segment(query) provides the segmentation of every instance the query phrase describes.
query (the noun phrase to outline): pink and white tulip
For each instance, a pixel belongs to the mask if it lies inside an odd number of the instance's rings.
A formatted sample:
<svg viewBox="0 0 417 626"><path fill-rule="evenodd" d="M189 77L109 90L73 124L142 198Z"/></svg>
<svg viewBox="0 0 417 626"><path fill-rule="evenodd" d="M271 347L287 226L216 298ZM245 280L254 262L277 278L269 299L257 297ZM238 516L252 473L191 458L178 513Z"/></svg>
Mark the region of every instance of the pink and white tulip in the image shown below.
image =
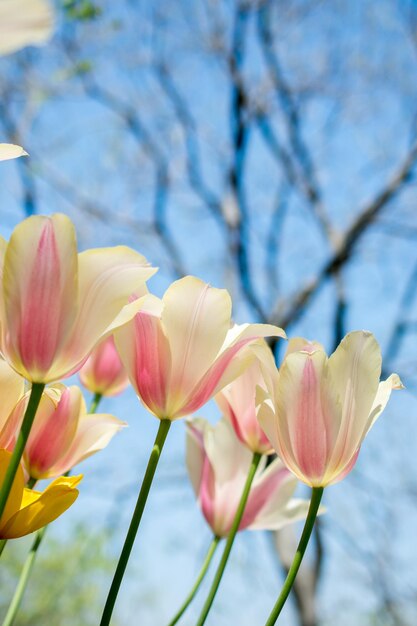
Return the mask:
<svg viewBox="0 0 417 626"><path fill-rule="evenodd" d="M236 437L231 424L223 417L214 428L204 419L195 419L187 422L187 437L186 458L188 471L193 488L204 517L216 536L226 538L231 528L249 471L253 456L252 452ZM269 466L265 468L266 456L261 461L254 479L239 529L259 530L263 529L276 530L297 520L305 518L308 508L308 502L292 498L298 482L279 459L275 459Z"/></svg>
<svg viewBox="0 0 417 626"><path fill-rule="evenodd" d="M67 472L83 460L106 447L115 434L127 424L108 414L87 414L85 402L80 389L75 386L67 387L59 384L47 388L43 394L25 450L23 459L25 469L30 477L36 479L45 479L59 476ZM16 410L22 418L28 399L28 393L24 400Z"/></svg>
<svg viewBox="0 0 417 626"><path fill-rule="evenodd" d="M299 479L312 487L325 487L344 478L354 467L363 440L387 404L392 390L403 388L399 378L395 373L379 383L382 361L379 345L371 333L364 331L357 331L348 334L329 358L320 346L298 339L298 349L289 351L273 381L269 381L267 392L258 387L258 418L277 453L286 465Z"/></svg>
<svg viewBox="0 0 417 626"><path fill-rule="evenodd" d="M16 407L24 396L25 390L24 379L9 366L6 361L0 359L0 449L5 449L12 451L15 444L17 434L16 430L20 427L21 420L14 421L10 419Z"/></svg>
<svg viewBox="0 0 417 626"><path fill-rule="evenodd" d="M88 250L77 255L75 228L70 219L61 213L50 216L33 216L20 223L13 232L8 244L0 239L0 254L2 267L0 319L1 323L0 344L1 353L17 372L32 382L41 383L56 381L77 371L98 342L134 315L136 303L127 304L132 292L145 291L145 282L156 272L143 256L124 246Z"/></svg>
<svg viewBox="0 0 417 626"><path fill-rule="evenodd" d="M52 35L54 23L54 15L51 3L46 0L1 0L0 5L0 55L10 54L30 45L39 45L45 43Z"/></svg>
<svg viewBox="0 0 417 626"><path fill-rule="evenodd" d="M0 161L10 160L18 158L22 156L27 156L27 152L21 147L17 145L6 143L0 143Z"/></svg>
<svg viewBox="0 0 417 626"><path fill-rule="evenodd" d="M261 454L270 454L273 450L272 445L259 424L255 400L257 387L266 389L265 376L265 366L273 372L277 370L272 352L264 341L255 347L258 355L262 353L262 366L259 357L253 361L238 378L228 385L217 395L215 399L221 411L231 424L239 440L243 443L253 452L257 452Z"/></svg>
<svg viewBox="0 0 417 626"><path fill-rule="evenodd" d="M137 300L139 310L134 319L115 332L115 342L131 383L145 406L158 418L173 420L196 411L212 397L241 373L254 357L244 348L266 335L282 337L286 334L276 326L257 324L231 325L231 300L228 291L214 288L194 277L189 276L172 283L161 300L149 294Z"/></svg>
<svg viewBox="0 0 417 626"><path fill-rule="evenodd" d="M113 396L122 392L129 385L129 380L118 353L115 346L113 336L110 336L96 346L79 372L80 381L84 387L93 393L105 396Z"/></svg>

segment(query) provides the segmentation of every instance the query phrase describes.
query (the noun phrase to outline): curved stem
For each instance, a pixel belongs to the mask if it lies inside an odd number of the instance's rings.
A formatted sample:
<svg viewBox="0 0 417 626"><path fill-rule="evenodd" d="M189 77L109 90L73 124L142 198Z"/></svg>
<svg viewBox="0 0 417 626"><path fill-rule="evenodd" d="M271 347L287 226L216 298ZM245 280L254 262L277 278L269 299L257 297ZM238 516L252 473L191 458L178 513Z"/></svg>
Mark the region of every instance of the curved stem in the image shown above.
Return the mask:
<svg viewBox="0 0 417 626"><path fill-rule="evenodd" d="M317 515L324 489L321 487L312 489L312 494L309 509L303 531L298 545L297 550L278 599L265 625L266 626L273 626L276 622L288 597L293 585L300 566L311 535Z"/></svg>
<svg viewBox="0 0 417 626"><path fill-rule="evenodd" d="M0 556L1 556L7 543L7 539L4 539L0 540Z"/></svg>
<svg viewBox="0 0 417 626"><path fill-rule="evenodd" d="M174 617L170 622L168 626L174 626L180 619L188 607L191 603L197 592L206 574L217 547L222 537L214 536L200 571L194 584L190 592L182 605Z"/></svg>
<svg viewBox="0 0 417 626"><path fill-rule="evenodd" d="M29 553L24 564L17 587L3 622L2 626L11 626L14 622L24 594L31 571L33 567L37 551L41 543L47 528L47 525L37 532L36 536Z"/></svg>
<svg viewBox="0 0 417 626"><path fill-rule="evenodd" d="M100 624L100 626L108 626L111 618L114 607L124 574L139 526L162 450L169 430L171 425L171 421L167 419L161 419L159 427L149 459L136 505L119 560L108 595Z"/></svg>
<svg viewBox="0 0 417 626"><path fill-rule="evenodd" d="M212 584L209 594L196 626L203 626L206 620L216 594L231 551L235 537L240 525L248 498L251 486L258 466L262 455L258 453L254 453L248 475L231 529L228 535L226 545Z"/></svg>
<svg viewBox="0 0 417 626"><path fill-rule="evenodd" d="M28 404L25 413L20 431L12 454L0 492L0 518L4 512L16 473L19 466L30 431L41 399L45 384L41 383L33 383L32 386Z"/></svg>
<svg viewBox="0 0 417 626"><path fill-rule="evenodd" d="M96 392L92 400L88 411L90 415L95 413L102 398L102 394Z"/></svg>

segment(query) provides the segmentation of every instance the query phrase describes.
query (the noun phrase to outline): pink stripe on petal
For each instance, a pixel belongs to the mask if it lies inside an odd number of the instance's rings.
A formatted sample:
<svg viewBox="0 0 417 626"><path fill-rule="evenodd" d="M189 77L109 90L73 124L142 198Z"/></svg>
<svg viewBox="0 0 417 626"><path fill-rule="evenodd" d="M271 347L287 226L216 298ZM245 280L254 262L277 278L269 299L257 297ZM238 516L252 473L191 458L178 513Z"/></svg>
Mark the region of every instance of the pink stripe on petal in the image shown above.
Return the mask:
<svg viewBox="0 0 417 626"><path fill-rule="evenodd" d="M160 417L172 417L164 415L166 411L168 382L171 365L171 357L168 342L162 330L159 318L144 311L140 311L134 318L135 340L136 345L135 356L135 381L137 390L143 402L147 406Z"/></svg>
<svg viewBox="0 0 417 626"><path fill-rule="evenodd" d="M296 409L293 437L294 452L301 471L310 478L320 478L325 470L327 459L327 435L321 400L321 385L311 358L306 359L300 382L300 395Z"/></svg>
<svg viewBox="0 0 417 626"><path fill-rule="evenodd" d="M239 528L240 531L251 525L260 512L280 487L286 478L287 479L290 473L285 467L281 467L278 472L271 472L264 480L260 477L258 485L254 484L250 492L246 507Z"/></svg>
<svg viewBox="0 0 417 626"><path fill-rule="evenodd" d="M187 401L181 409L181 414L185 415L193 413L207 402L217 390L218 384L235 355L246 345L254 341L255 337L249 337L239 341L225 350L216 360L189 396Z"/></svg>
<svg viewBox="0 0 417 626"><path fill-rule="evenodd" d="M29 293L25 294L26 298L22 305L19 337L18 344L22 360L26 368L38 368L44 371L49 369L53 361L57 346L60 340L61 322L61 313L59 309L61 297L61 272L59 255L52 221L46 219L38 244L33 266L30 270Z"/></svg>
<svg viewBox="0 0 417 626"><path fill-rule="evenodd" d="M202 473L200 487L199 500L202 512L207 522L214 531L215 523L215 484L214 473L207 455L204 450L204 456Z"/></svg>

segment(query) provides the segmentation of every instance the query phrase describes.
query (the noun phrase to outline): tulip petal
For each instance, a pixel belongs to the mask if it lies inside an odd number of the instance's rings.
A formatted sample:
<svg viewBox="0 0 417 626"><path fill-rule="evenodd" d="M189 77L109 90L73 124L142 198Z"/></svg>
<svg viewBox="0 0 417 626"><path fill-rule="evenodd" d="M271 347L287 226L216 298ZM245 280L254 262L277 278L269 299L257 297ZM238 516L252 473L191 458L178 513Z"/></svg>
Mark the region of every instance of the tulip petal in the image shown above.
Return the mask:
<svg viewBox="0 0 417 626"><path fill-rule="evenodd" d="M62 477L57 479L50 485L42 493L34 491L25 498L25 506L14 514L8 521L0 532L1 537L6 539L17 538L35 531L52 522L69 508L77 498L79 492L75 487L82 480L82 475L70 477ZM34 495L37 496L35 500Z"/></svg>
<svg viewBox="0 0 417 626"><path fill-rule="evenodd" d="M111 248L92 249L79 254L78 260L79 282L79 307L73 333L64 349L68 357L76 365L81 366L86 356L103 337L113 331L115 319L128 302L131 295L144 287L144 283L158 270L149 265L143 256L124 246L118 246ZM128 319L122 318L119 323L125 323Z"/></svg>
<svg viewBox="0 0 417 626"><path fill-rule="evenodd" d="M28 153L21 147L17 145L6 143L0 143L0 161L14 159L18 158L22 156L28 156ZM0 47L1 49L1 42Z"/></svg>
<svg viewBox="0 0 417 626"><path fill-rule="evenodd" d="M115 342L124 366L131 382L138 395L147 408L157 416L161 418L171 418L173 414L168 407L168 399L169 381L171 369L171 356L168 341L163 332L160 317L162 302L154 296L148 295L140 299L141 308L130 323L115 331Z"/></svg>
<svg viewBox="0 0 417 626"><path fill-rule="evenodd" d="M33 216L20 223L13 232L6 250L3 277L5 308L7 316L3 338L3 351L11 361L15 369L30 380L37 382L43 382L58 352L70 333L75 319L77 302L77 257L75 232L71 221L66 215L56 214L51 217Z"/></svg>
<svg viewBox="0 0 417 626"><path fill-rule="evenodd" d="M3 529L8 520L19 510L23 496L24 486L24 474L21 466L19 464L10 492L5 509L0 519L0 538L5 538L3 534ZM8 468L12 453L6 450L0 449L0 486L2 485Z"/></svg>
<svg viewBox="0 0 417 626"><path fill-rule="evenodd" d="M173 373L172 388L179 396L187 396L212 364L222 345L230 325L231 313L231 300L228 291L214 288L193 276L188 276L173 283L166 291L163 298L162 324L165 334L169 339L171 352Z"/></svg>
<svg viewBox="0 0 417 626"><path fill-rule="evenodd" d="M340 411L335 398L333 398L326 382L326 354L319 349L312 352L293 352L285 360L281 368L278 385L278 392L276 400L278 421L276 427L279 432L277 438L279 446L278 453L290 469L303 480L312 485L319 485L324 474L328 459L338 432L340 420Z"/></svg>
<svg viewBox="0 0 417 626"><path fill-rule="evenodd" d="M271 518L276 510L280 520L273 520L276 523L282 522L282 511L287 501L292 497L297 485L297 480L283 464L280 459L275 459L257 478L253 483L239 529L243 529L258 524L266 523L268 528L268 522L271 523Z"/></svg>
<svg viewBox="0 0 417 626"><path fill-rule="evenodd" d="M106 447L117 432L128 425L110 414L87 414L80 417L77 430L72 444L64 456L58 460L56 464L49 469L47 476L52 477L65 472L77 465L85 459Z"/></svg>
<svg viewBox="0 0 417 626"><path fill-rule="evenodd" d="M1 0L0 5L0 55L10 54L28 45L38 45L43 43L51 37L54 23L54 16L51 4L45 0Z"/></svg>
<svg viewBox="0 0 417 626"><path fill-rule="evenodd" d="M328 360L329 386L333 388L339 397L342 408L342 418L339 433L332 454L330 466L335 468L346 464L360 445L372 408L378 389L382 360L379 345L371 333L364 331L348 333Z"/></svg>
<svg viewBox="0 0 417 626"><path fill-rule="evenodd" d="M51 476L50 470L61 458L65 456L73 440L77 430L79 417L83 400L80 389L75 386L68 388L62 387L58 403L56 406L47 393L42 396L24 454L24 459L31 477L39 479Z"/></svg>

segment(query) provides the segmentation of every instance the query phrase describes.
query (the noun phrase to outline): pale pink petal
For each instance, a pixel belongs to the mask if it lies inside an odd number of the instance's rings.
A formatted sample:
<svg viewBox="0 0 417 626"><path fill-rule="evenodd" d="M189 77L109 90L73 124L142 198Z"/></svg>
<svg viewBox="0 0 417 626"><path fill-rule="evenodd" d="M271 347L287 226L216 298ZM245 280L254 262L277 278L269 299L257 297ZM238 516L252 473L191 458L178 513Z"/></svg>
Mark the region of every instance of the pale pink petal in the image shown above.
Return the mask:
<svg viewBox="0 0 417 626"><path fill-rule="evenodd" d="M340 421L340 412L336 403L325 383L327 358L323 351L317 350L313 352L293 352L285 360L280 371L276 404L279 455L293 472L308 484L319 485L325 471L337 434Z"/></svg>
<svg viewBox="0 0 417 626"><path fill-rule="evenodd" d="M18 158L22 156L27 156L27 152L21 147L17 145L6 143L0 143L0 161L14 159ZM0 33L1 31L1 25L0 27ZM1 47L1 41L0 43L0 49Z"/></svg>
<svg viewBox="0 0 417 626"><path fill-rule="evenodd" d="M142 307L131 322L115 331L115 340L117 348L132 385L142 401L148 409L160 418L172 418L173 414L168 405L170 384L171 356L168 342L163 332L159 314L162 306L161 301L153 296L149 295L141 299Z"/></svg>
<svg viewBox="0 0 417 626"><path fill-rule="evenodd" d="M10 54L30 45L37 45L42 44L50 38L52 34L54 22L54 15L51 3L46 0L1 0L0 5L0 55Z"/></svg>
<svg viewBox="0 0 417 626"><path fill-rule="evenodd" d="M41 399L24 454L25 464L31 477L40 478L51 476L50 471L67 453L74 439L83 402L82 394L79 388L75 386L68 388L62 386L59 401L56 406L45 392Z"/></svg>
<svg viewBox="0 0 417 626"><path fill-rule="evenodd" d="M330 357L328 362L329 384L339 397L342 409L342 419L337 440L334 446L330 466L338 467L348 461L359 446L371 412L374 400L378 390L382 359L379 346L372 334L365 331L357 331L348 334L341 342L336 350Z"/></svg>
<svg viewBox="0 0 417 626"><path fill-rule="evenodd" d="M24 379L11 368L6 361L0 358L0 432L2 431L11 413L20 399L24 396Z"/></svg>
<svg viewBox="0 0 417 626"><path fill-rule="evenodd" d="M71 445L66 454L61 458L57 462L48 472L48 477L54 477L65 473L85 459L106 447L117 432L128 425L110 414L82 414L79 419L78 427Z"/></svg>
<svg viewBox="0 0 417 626"><path fill-rule="evenodd" d="M172 388L174 393L186 397L210 367L215 359L223 343L230 325L231 313L231 301L227 290L217 289L192 276L188 276L175 282L168 288L163 297L162 326L170 344L173 371Z"/></svg>
<svg viewBox="0 0 417 626"><path fill-rule="evenodd" d="M33 216L20 223L13 232L6 250L4 264L3 281L6 323L3 329L2 350L15 369L24 376L35 382L44 382L52 365L73 327L76 315L77 297L77 262L76 243L74 227L67 216L57 213L51 217Z"/></svg>
<svg viewBox="0 0 417 626"><path fill-rule="evenodd" d="M84 387L93 393L97 393L107 396L112 396L122 392L127 387L129 382L127 374L123 366L114 342L114 337L110 335L96 346L84 365L79 372L80 380Z"/></svg>

